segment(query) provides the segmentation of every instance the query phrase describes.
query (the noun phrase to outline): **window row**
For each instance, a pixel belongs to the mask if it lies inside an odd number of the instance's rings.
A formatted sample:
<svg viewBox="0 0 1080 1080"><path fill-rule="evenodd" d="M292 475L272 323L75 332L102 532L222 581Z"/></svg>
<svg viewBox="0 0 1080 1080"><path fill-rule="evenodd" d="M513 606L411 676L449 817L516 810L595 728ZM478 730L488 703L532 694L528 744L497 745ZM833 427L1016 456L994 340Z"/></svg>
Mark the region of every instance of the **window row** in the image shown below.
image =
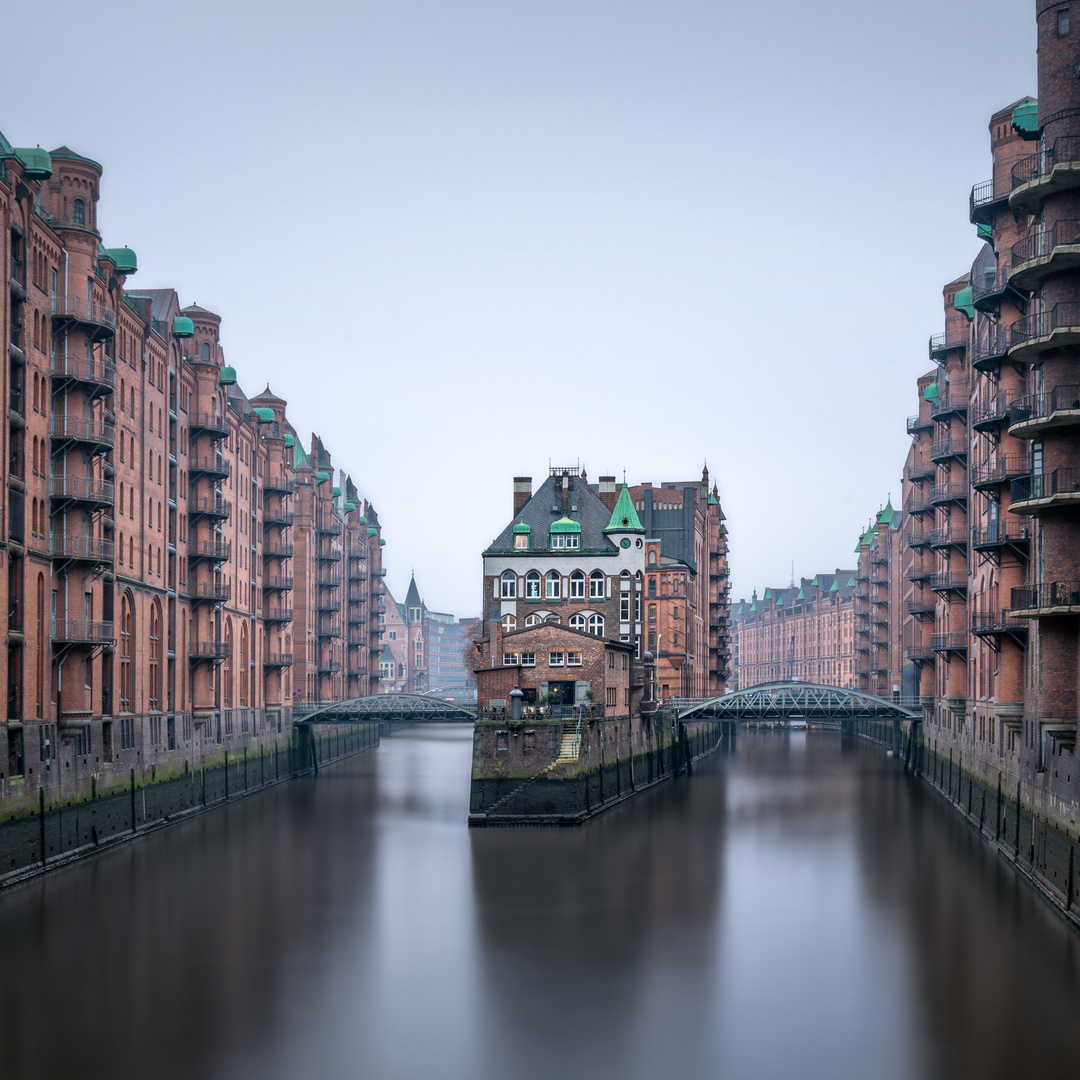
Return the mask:
<svg viewBox="0 0 1080 1080"><path fill-rule="evenodd" d="M577 612L569 618L569 625L571 629L589 633L595 636L603 636L605 631L605 618L598 613ZM561 618L557 615L549 613L545 615L538 613L531 613L524 622L527 628L545 623L561 624ZM517 629L517 618L511 614L507 614L501 617L501 625L504 632L509 632Z"/></svg>
<svg viewBox="0 0 1080 1080"><path fill-rule="evenodd" d="M525 599L561 599L563 594L563 576L556 570L549 571L542 579L540 572L533 570L524 576L523 595ZM585 599L587 587L589 599L603 599L606 594L606 577L602 571L595 570L587 578L582 571L574 571L569 577L567 596L571 599ZM507 570L502 574L497 587L497 597L506 600L518 599L520 581L515 571Z"/></svg>
<svg viewBox="0 0 1080 1080"><path fill-rule="evenodd" d="M582 651L558 651L548 653L548 667L582 666ZM536 666L536 652L503 652L503 666L513 666L532 667Z"/></svg>

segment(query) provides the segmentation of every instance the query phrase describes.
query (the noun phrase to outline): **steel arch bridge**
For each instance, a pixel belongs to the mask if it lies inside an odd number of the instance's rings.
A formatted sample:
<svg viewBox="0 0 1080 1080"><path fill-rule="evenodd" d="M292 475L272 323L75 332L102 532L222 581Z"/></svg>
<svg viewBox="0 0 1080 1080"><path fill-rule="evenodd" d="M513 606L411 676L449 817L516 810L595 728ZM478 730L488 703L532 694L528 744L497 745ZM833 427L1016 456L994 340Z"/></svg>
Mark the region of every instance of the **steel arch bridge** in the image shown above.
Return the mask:
<svg viewBox="0 0 1080 1080"><path fill-rule="evenodd" d="M678 714L679 720L712 719L743 721L774 721L792 719L850 721L866 719L901 720L921 720L921 714L889 701L861 691L804 682L778 682L761 684L740 691L682 707Z"/></svg>
<svg viewBox="0 0 1080 1080"><path fill-rule="evenodd" d="M373 695L320 705L301 711L301 707L293 710L296 724L316 724L347 722L373 722L409 724L428 722L452 722L471 723L476 721L476 710L432 696L401 693Z"/></svg>

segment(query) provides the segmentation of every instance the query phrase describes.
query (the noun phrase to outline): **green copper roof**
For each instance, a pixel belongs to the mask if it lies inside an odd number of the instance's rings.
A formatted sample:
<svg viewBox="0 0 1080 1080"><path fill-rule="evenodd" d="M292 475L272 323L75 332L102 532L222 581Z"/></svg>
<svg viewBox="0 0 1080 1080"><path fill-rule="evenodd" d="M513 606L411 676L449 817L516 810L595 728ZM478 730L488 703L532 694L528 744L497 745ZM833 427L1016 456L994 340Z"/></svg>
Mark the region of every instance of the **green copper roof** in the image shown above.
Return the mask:
<svg viewBox="0 0 1080 1080"><path fill-rule="evenodd" d="M385 539L380 538L380 546L384 546L387 544L386 543Z"/></svg>
<svg viewBox="0 0 1080 1080"><path fill-rule="evenodd" d="M370 537L376 535L377 531L377 528L369 525L368 530L368 536Z"/></svg>
<svg viewBox="0 0 1080 1080"><path fill-rule="evenodd" d="M39 147L34 148L14 148L14 154L23 165L24 173L28 178L39 179L48 179L52 174L52 160L50 154Z"/></svg>
<svg viewBox="0 0 1080 1080"><path fill-rule="evenodd" d="M219 371L219 383L222 385L232 385L236 383L237 379L235 368L227 366L223 366Z"/></svg>
<svg viewBox="0 0 1080 1080"><path fill-rule="evenodd" d="M1011 123L1022 134L1035 134L1039 131L1038 116L1038 103L1036 99L1027 98L1014 108L1011 119Z"/></svg>
<svg viewBox="0 0 1080 1080"><path fill-rule="evenodd" d="M362 515L358 518L358 525L367 525L367 520L366 516Z"/></svg>
<svg viewBox="0 0 1080 1080"><path fill-rule="evenodd" d="M772 591L771 587L767 587L764 591L762 599L767 600L772 598Z"/></svg>
<svg viewBox="0 0 1080 1080"><path fill-rule="evenodd" d="M253 411L257 417L260 423L271 423L275 420L273 409L268 407L254 407Z"/></svg>
<svg viewBox="0 0 1080 1080"><path fill-rule="evenodd" d="M880 512L878 519L881 524L890 524L894 521L895 512L891 504L891 497L890 497L884 510Z"/></svg>
<svg viewBox="0 0 1080 1080"><path fill-rule="evenodd" d="M710 493L708 501L708 505L719 505L719 501L714 494Z"/></svg>
<svg viewBox="0 0 1080 1080"><path fill-rule="evenodd" d="M751 604L750 611L755 613L758 609L756 600Z"/></svg>
<svg viewBox="0 0 1080 1080"><path fill-rule="evenodd" d="M741 602L738 608L737 607L736 615L740 615L744 614L744 608Z"/></svg>
<svg viewBox="0 0 1080 1080"><path fill-rule="evenodd" d="M604 530L605 533L618 532L645 532L638 516L629 492L628 487L624 482L608 525Z"/></svg>
<svg viewBox="0 0 1080 1080"><path fill-rule="evenodd" d="M782 594L779 594L776 598L776 603L778 607L782 607L784 603L784 599Z"/></svg>
<svg viewBox="0 0 1080 1080"><path fill-rule="evenodd" d="M979 239L989 242L992 242L993 238L993 230L991 225L983 223L978 223L977 228L977 235Z"/></svg>
<svg viewBox="0 0 1080 1080"><path fill-rule="evenodd" d="M531 526L519 520L513 527L512 532L515 534L531 534Z"/></svg>
<svg viewBox="0 0 1080 1080"><path fill-rule="evenodd" d="M356 503L347 500L344 504L344 508L346 513L353 512L356 508Z"/></svg>
<svg viewBox="0 0 1080 1080"><path fill-rule="evenodd" d="M581 527L580 523L565 516L550 524L550 532L556 534L581 533Z"/></svg>
<svg viewBox="0 0 1080 1080"><path fill-rule="evenodd" d="M194 335L194 327L192 319L184 316L175 316L173 322L173 334L177 337L190 337Z"/></svg>
<svg viewBox="0 0 1080 1080"><path fill-rule="evenodd" d="M850 577L846 587L856 587L856 581L855 577Z"/></svg>
<svg viewBox="0 0 1080 1080"><path fill-rule="evenodd" d="M805 600L804 590L801 587L796 598L798 600Z"/></svg>
<svg viewBox="0 0 1080 1080"><path fill-rule="evenodd" d="M295 444L295 440L293 434L286 434L284 437L284 446L292 448Z"/></svg>
<svg viewBox="0 0 1080 1080"><path fill-rule="evenodd" d="M834 592L839 591L838 581L834 580L830 588L830 592Z"/></svg>
<svg viewBox="0 0 1080 1080"><path fill-rule="evenodd" d="M333 487L331 493L333 497L337 497L341 496L342 492L340 487Z"/></svg>
<svg viewBox="0 0 1080 1080"><path fill-rule="evenodd" d="M137 260L136 255L132 249L125 247L117 248L104 248L103 253L114 262L119 273L129 276L137 272Z"/></svg>
<svg viewBox="0 0 1080 1080"><path fill-rule="evenodd" d="M819 587L819 578L816 574L810 585L814 587Z"/></svg>
<svg viewBox="0 0 1080 1080"><path fill-rule="evenodd" d="M933 403L937 401L940 395L938 384L936 382L928 385L923 392L923 398L927 401Z"/></svg>
<svg viewBox="0 0 1080 1080"><path fill-rule="evenodd" d="M319 470L314 473L316 482L325 482L331 479L329 472Z"/></svg>
<svg viewBox="0 0 1080 1080"><path fill-rule="evenodd" d="M956 293L954 297L954 308L964 314L970 322L975 316L975 310L972 304L972 290L970 284Z"/></svg>

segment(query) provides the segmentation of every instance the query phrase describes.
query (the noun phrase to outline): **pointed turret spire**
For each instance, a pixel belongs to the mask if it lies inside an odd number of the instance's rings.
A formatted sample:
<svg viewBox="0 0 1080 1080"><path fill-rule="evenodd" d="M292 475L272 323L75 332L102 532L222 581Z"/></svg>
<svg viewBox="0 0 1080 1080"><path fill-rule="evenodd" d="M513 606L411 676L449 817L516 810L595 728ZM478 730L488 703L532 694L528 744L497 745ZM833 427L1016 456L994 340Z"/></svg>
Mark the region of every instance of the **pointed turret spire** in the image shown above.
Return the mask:
<svg viewBox="0 0 1080 1080"><path fill-rule="evenodd" d="M629 493L628 487L625 480L617 500L608 525L604 530L605 533L632 532L644 533L645 530L641 523Z"/></svg>

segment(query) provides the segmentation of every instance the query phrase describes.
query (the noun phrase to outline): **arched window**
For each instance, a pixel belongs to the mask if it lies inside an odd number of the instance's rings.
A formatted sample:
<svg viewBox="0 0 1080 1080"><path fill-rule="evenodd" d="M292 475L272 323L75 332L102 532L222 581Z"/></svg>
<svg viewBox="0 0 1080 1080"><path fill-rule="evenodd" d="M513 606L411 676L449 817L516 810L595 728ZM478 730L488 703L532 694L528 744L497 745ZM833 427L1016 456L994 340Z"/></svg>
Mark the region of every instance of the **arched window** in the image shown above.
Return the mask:
<svg viewBox="0 0 1080 1080"><path fill-rule="evenodd" d="M585 596L586 579L584 573L580 571L575 571L570 575L569 588L569 599L583 599Z"/></svg>
<svg viewBox="0 0 1080 1080"><path fill-rule="evenodd" d="M121 611L120 656L120 712L134 712L133 691L133 645L135 630L135 616L133 600L130 592L125 592L122 598Z"/></svg>
<svg viewBox="0 0 1080 1080"><path fill-rule="evenodd" d="M240 691L240 707L246 707L247 703L248 659L248 645L247 622L241 624L240 643L240 679L239 683Z"/></svg>
<svg viewBox="0 0 1080 1080"><path fill-rule="evenodd" d="M585 615L577 612L576 614L572 615L569 621L569 627L576 630L585 631L587 628L587 619Z"/></svg>
<svg viewBox="0 0 1080 1080"><path fill-rule="evenodd" d="M602 571L596 570L591 573L590 578L590 585L589 596L593 599L603 599L605 595L605 576Z"/></svg>
<svg viewBox="0 0 1080 1080"><path fill-rule="evenodd" d="M540 599L541 595L541 578L539 572L534 570L529 572L526 576L525 589L525 599Z"/></svg>
<svg viewBox="0 0 1080 1080"><path fill-rule="evenodd" d="M595 636L603 636L605 628L604 617L598 614L594 614L589 617L588 629L589 633Z"/></svg>
<svg viewBox="0 0 1080 1080"><path fill-rule="evenodd" d="M230 617L226 621L224 638L226 657L223 671L222 688L223 706L231 709L232 701L233 667L232 662L232 621Z"/></svg>
<svg viewBox="0 0 1080 1080"><path fill-rule="evenodd" d="M85 205L83 199L75 199L73 204L72 215L73 224L78 225L85 225Z"/></svg>
<svg viewBox="0 0 1080 1080"><path fill-rule="evenodd" d="M657 582L656 577L651 575L648 581L648 595L654 598L657 594Z"/></svg>
<svg viewBox="0 0 1080 1080"><path fill-rule="evenodd" d="M543 620L541 615L537 613L533 613L526 617L525 624L528 627L539 625Z"/></svg>
<svg viewBox="0 0 1080 1080"><path fill-rule="evenodd" d="M509 632L516 629L516 617L511 614L507 614L502 617L501 622L502 628L504 632Z"/></svg>
<svg viewBox="0 0 1080 1080"><path fill-rule="evenodd" d="M648 566L655 566L657 562L656 553L655 549L650 549L648 557Z"/></svg>
<svg viewBox="0 0 1080 1080"><path fill-rule="evenodd" d="M515 572L511 570L506 570L501 576L501 599L516 599L517 593L517 576Z"/></svg>
<svg viewBox="0 0 1080 1080"><path fill-rule="evenodd" d="M204 342L201 347L201 356L203 361L210 361L210 343Z"/></svg>
<svg viewBox="0 0 1080 1080"><path fill-rule="evenodd" d="M150 616L149 684L149 702L148 706L151 711L161 711L161 694L162 675L161 668L161 611L159 603L155 600L151 607Z"/></svg>
<svg viewBox="0 0 1080 1080"><path fill-rule="evenodd" d="M562 579L560 573L555 570L551 570L546 576L546 586L545 597L548 599L557 599L561 598L562 590Z"/></svg>

